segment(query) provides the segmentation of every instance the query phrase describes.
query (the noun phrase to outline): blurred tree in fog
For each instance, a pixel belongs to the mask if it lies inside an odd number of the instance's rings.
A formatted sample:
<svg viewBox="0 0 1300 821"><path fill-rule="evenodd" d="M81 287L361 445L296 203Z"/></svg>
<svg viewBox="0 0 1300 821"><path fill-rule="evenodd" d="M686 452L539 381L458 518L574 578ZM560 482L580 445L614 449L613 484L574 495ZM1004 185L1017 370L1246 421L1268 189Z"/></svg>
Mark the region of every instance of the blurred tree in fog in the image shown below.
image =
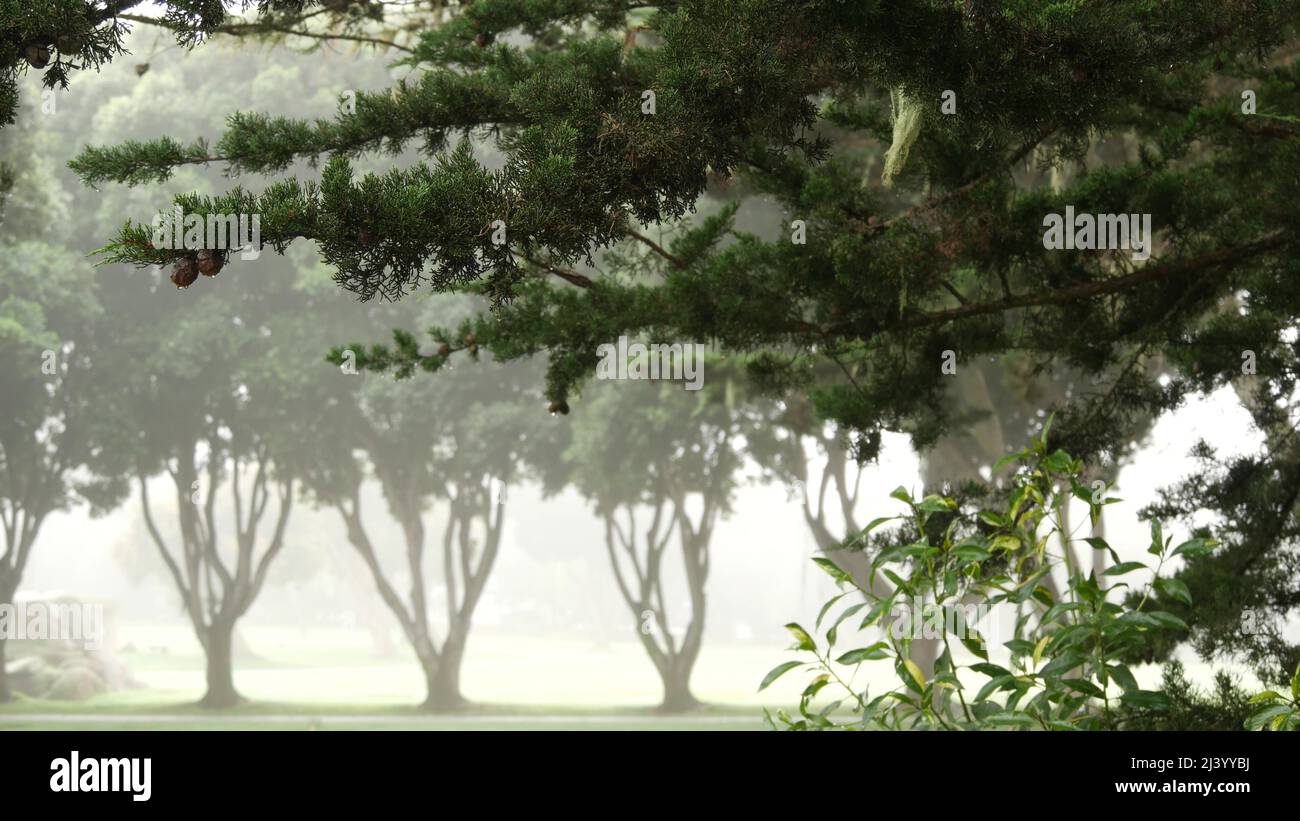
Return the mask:
<svg viewBox="0 0 1300 821"><path fill-rule="evenodd" d="M91 262L67 247L71 222L67 194L59 185L48 160L36 154L32 134L0 130L0 150L7 156L28 156L22 172L15 179L14 198L0 220L0 386L0 539L0 604L11 604L48 515L87 500L98 511L114 506L125 493L121 482L90 482L85 471L97 463L102 447L102 401L120 387L97 353L104 340L104 318ZM5 637L0 633L0 702L11 698L5 663Z"/></svg>
<svg viewBox="0 0 1300 821"><path fill-rule="evenodd" d="M499 554L510 488L529 475L531 465L557 460L563 428L544 412L540 377L524 363L507 364L466 362L442 369L439 379L401 382L353 370L348 397L315 417L324 424L304 479L318 502L336 508L346 528L348 540L363 560L384 603L396 618L424 673L426 688L424 708L440 712L465 706L459 678L474 615ZM384 545L375 545L363 506L363 484L368 478L379 482L391 517L401 528L404 561L399 571L384 567ZM456 305L444 299L426 304L426 321L447 320ZM476 359L479 351L472 337L462 335L454 342ZM332 359L343 369L354 363L353 350L336 351ZM431 574L441 582L441 590L430 589ZM430 518L440 534L429 536Z"/></svg>
<svg viewBox="0 0 1300 821"><path fill-rule="evenodd" d="M13 403L14 432L44 413L45 431L59 431L65 411L96 422L90 492L104 507L119 503L131 487L139 494L150 548L181 597L182 607L209 659L207 705L222 706L237 700L230 669L236 624L261 590L286 537L298 459L314 446L305 423L344 377L322 357L335 332L373 327L370 317L337 292L309 255L264 259L248 290L178 292L158 269L132 272L117 265L93 269L94 236L117 225L124 211L158 204L156 196L123 190L98 193L60 186L58 168L88 136L149 134L161 119L175 117L214 129L223 118L221 108L250 97L289 110L334 110L341 92L357 80L385 78L382 66L322 60L310 71L286 56L232 61L230 54L207 48L177 63L175 51L147 72L119 71L95 79L96 94L64 95L27 110L18 126L0 131L6 160L24 159L5 213L5 259L0 284L15 321L14 356L5 356L4 401ZM42 504L31 476L12 487L29 487L33 516ZM230 278L249 264L235 255L219 276ZM58 352L56 373L42 373L42 352ZM200 188L214 175L190 173L182 185ZM34 459L36 450L6 456L17 475L19 459ZM90 379L66 380L69 370L91 367ZM59 462L76 471L79 457L70 449ZM216 88L199 82L219 71L226 83ZM157 500L157 477L164 477L169 499ZM39 391L9 390L9 385L50 386ZM58 434L50 443L74 442L72 434ZM30 555L31 528L28 547L14 554L15 560ZM161 97L171 101L166 112L156 106ZM146 54L147 38L132 44ZM41 485L56 491L53 478Z"/></svg>
<svg viewBox="0 0 1300 821"><path fill-rule="evenodd" d="M99 355L126 388L112 401L101 401L99 411L114 428L112 469L135 482L149 534L168 570L208 661L205 706L227 707L240 700L233 683L232 641L235 624L251 607L284 543L302 462L316 445L308 421L342 388L343 378L314 351L301 347L332 301L298 287L291 270L261 278L241 289L206 290L182 300L158 272L133 275L134 288L120 290L109 303L116 345ZM175 500L173 523L161 522L150 494L151 477L162 474ZM135 295L141 286L173 295L169 310ZM218 512L232 516L229 524L218 522ZM229 499L219 512L217 499L224 493Z"/></svg>
<svg viewBox="0 0 1300 821"><path fill-rule="evenodd" d="M754 410L737 403L739 376L719 360L704 363L705 387L691 392L676 382L608 382L592 384L581 423L574 426L572 443L561 468L567 481L589 500L605 524L605 542L614 577L630 615L629 621L659 674L663 687L662 711L676 712L697 706L689 681L702 646L707 612L706 586L711 568L710 554L719 520L730 512L735 490L743 478L747 439L761 420Z"/></svg>

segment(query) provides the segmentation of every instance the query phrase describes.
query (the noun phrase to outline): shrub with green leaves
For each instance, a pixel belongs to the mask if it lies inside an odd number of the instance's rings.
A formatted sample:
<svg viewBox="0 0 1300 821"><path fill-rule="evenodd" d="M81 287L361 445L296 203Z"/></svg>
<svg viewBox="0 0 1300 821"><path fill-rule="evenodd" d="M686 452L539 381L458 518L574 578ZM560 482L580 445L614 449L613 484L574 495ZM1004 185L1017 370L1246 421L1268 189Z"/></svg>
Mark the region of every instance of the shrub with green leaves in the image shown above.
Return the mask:
<svg viewBox="0 0 1300 821"><path fill-rule="evenodd" d="M1252 698L1251 703L1260 706L1245 722L1245 728L1253 730L1262 729L1300 731L1300 665L1298 665L1290 681L1290 697L1274 690L1263 691Z"/></svg>
<svg viewBox="0 0 1300 821"><path fill-rule="evenodd" d="M862 587L826 558L813 559L842 589L822 608L812 632L795 623L787 626L803 659L780 664L765 677L760 690L796 668L813 675L802 694L797 716L780 709L767 719L772 727L799 730L836 729L1116 729L1136 710L1161 711L1170 705L1163 691L1141 689L1124 659L1160 632L1187 628L1176 615L1149 607L1153 591L1176 600L1191 600L1181 582L1160 575L1170 557L1200 555L1213 549L1214 542L1196 538L1172 548L1158 521L1151 524L1150 562L1123 561L1107 542L1064 526L1072 500L1086 504L1094 525L1103 506L1121 500L1102 497L1082 481L1084 463L1059 449L1049 452L1047 430L1027 449L1004 458L998 465L1017 464L991 510L984 500L931 495L917 501L902 487L890 495L906 507L901 515L878 518L840 547L865 551L871 559L871 583ZM918 600L946 616L934 625L942 648L931 674L910 658L916 631L891 629L885 622L900 605ZM1010 625L1010 639L998 645L951 612L978 604ZM853 684L860 667L871 662L892 664L899 684L878 694ZM881 639L863 646L837 647L838 635L853 619L859 630L880 629ZM1099 577L1085 570L1075 549L1107 550L1115 563ZM896 523L873 536L872 530ZM1063 592L1055 579L1066 578Z"/></svg>

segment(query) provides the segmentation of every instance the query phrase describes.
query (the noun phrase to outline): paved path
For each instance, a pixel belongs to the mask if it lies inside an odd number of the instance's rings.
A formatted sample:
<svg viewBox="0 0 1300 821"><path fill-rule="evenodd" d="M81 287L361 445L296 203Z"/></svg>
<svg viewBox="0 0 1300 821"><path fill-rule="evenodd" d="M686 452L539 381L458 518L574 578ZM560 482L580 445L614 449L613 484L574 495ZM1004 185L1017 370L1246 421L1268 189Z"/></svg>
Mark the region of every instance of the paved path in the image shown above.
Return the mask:
<svg viewBox="0 0 1300 821"><path fill-rule="evenodd" d="M287 715L233 714L229 715L143 714L44 714L0 713L0 725L8 723L91 724L166 724L170 723L293 724L312 722L335 724L389 724L393 725L444 724L506 724L615 725L696 724L740 725L751 724L757 728L761 725L761 718L742 716L672 716L608 715L604 716L532 715L417 716L309 714Z"/></svg>

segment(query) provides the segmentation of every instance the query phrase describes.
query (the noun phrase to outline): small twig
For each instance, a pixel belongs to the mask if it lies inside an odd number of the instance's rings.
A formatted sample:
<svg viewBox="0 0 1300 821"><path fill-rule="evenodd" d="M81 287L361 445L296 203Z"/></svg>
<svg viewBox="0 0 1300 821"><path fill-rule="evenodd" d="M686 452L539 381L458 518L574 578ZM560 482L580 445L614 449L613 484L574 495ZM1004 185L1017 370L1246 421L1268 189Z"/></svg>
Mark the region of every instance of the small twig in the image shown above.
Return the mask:
<svg viewBox="0 0 1300 821"><path fill-rule="evenodd" d="M627 235L641 242L649 247L657 254L669 262L675 267L680 270L686 270L688 267L684 261L672 254L650 238L641 234L630 228L626 228L625 231Z"/></svg>
<svg viewBox="0 0 1300 821"><path fill-rule="evenodd" d="M544 262L535 259L521 252L515 252L524 260L537 267L545 270L573 284L583 288L589 288L594 284L594 280L584 275L569 270L561 269Z"/></svg>

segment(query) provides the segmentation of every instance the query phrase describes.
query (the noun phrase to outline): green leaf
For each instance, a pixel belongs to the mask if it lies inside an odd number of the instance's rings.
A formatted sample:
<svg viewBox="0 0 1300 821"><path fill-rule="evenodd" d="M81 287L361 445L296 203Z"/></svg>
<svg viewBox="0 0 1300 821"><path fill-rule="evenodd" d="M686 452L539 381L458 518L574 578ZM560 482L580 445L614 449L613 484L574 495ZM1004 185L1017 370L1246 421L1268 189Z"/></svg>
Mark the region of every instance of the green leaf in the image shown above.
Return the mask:
<svg viewBox="0 0 1300 821"><path fill-rule="evenodd" d="M1023 639L1013 639L1004 643L1004 646L1011 650L1013 657L1019 657L1032 654L1035 648L1035 644Z"/></svg>
<svg viewBox="0 0 1300 821"><path fill-rule="evenodd" d="M803 691L802 696L805 706L807 702L829 683L829 675L824 673L815 678Z"/></svg>
<svg viewBox="0 0 1300 821"><path fill-rule="evenodd" d="M758 689L762 691L787 672L804 664L804 662L790 661L779 665L767 673Z"/></svg>
<svg viewBox="0 0 1300 821"><path fill-rule="evenodd" d="M1103 575L1108 576L1114 576L1123 575L1133 571L1149 569L1143 562L1130 561L1120 563L1111 567L1104 571Z"/></svg>
<svg viewBox="0 0 1300 821"><path fill-rule="evenodd" d="M1185 631L1189 631L1190 629L1186 622L1174 614L1164 611L1154 611L1146 614L1161 626L1167 628Z"/></svg>
<svg viewBox="0 0 1300 821"><path fill-rule="evenodd" d="M857 534L856 538L861 539L865 537L878 526L884 523L895 520L900 517L879 517L874 519L864 528Z"/></svg>
<svg viewBox="0 0 1300 821"><path fill-rule="evenodd" d="M1040 662L1043 653L1046 647L1051 640L1051 635L1043 635L1035 645L1033 649L1032 658L1032 668L1036 669Z"/></svg>
<svg viewBox="0 0 1300 821"><path fill-rule="evenodd" d="M1162 578L1157 580L1154 585L1159 592L1163 595L1181 602L1188 605L1192 604L1190 592L1186 584L1180 580L1172 578Z"/></svg>
<svg viewBox="0 0 1300 821"><path fill-rule="evenodd" d="M816 643L806 630L796 623L790 623L784 626L794 637L796 641L796 645L793 649L809 651L816 651L817 647Z"/></svg>
<svg viewBox="0 0 1300 821"><path fill-rule="evenodd" d="M1073 461L1069 454L1063 450L1059 449L1048 456L1044 463L1051 472L1062 473L1070 471Z"/></svg>
<svg viewBox="0 0 1300 821"><path fill-rule="evenodd" d="M888 568L884 568L881 572L900 590L907 591L910 587L907 580Z"/></svg>
<svg viewBox="0 0 1300 821"><path fill-rule="evenodd" d="M1104 698L1104 692L1097 685L1090 681L1085 679L1063 679L1062 684L1074 691L1082 694L1099 698Z"/></svg>
<svg viewBox="0 0 1300 821"><path fill-rule="evenodd" d="M1120 559L1117 552L1103 539L1095 537L1088 537L1083 540L1094 549L1102 550L1106 550L1111 557L1112 561L1119 565Z"/></svg>
<svg viewBox="0 0 1300 821"><path fill-rule="evenodd" d="M990 544L990 549L994 551L1001 550L1009 551L1007 552L1018 550L1021 546L1021 542L1019 538L1014 535L1008 534L999 534L994 538Z"/></svg>
<svg viewBox="0 0 1300 821"><path fill-rule="evenodd" d="M1265 708L1253 714L1246 720L1245 725L1247 729L1256 730L1262 729L1277 718L1289 715L1292 708L1288 705L1274 705Z"/></svg>
<svg viewBox="0 0 1300 821"><path fill-rule="evenodd" d="M1126 665L1117 664L1112 665L1107 668L1116 682L1120 685L1121 689L1127 692L1135 691L1139 689L1138 685L1134 676Z"/></svg>
<svg viewBox="0 0 1300 821"><path fill-rule="evenodd" d="M889 657L888 650L890 646L887 642L882 641L869 646L848 651L836 659L837 663L848 665L861 663L863 661L884 659Z"/></svg>
<svg viewBox="0 0 1300 821"><path fill-rule="evenodd" d="M875 603L872 608L864 618L859 626L859 630L863 630L872 625L892 606L893 600L893 595Z"/></svg>
<svg viewBox="0 0 1300 821"><path fill-rule="evenodd" d="M1045 585L1039 584L1035 586L1031 596L1037 601L1048 607L1054 606L1055 601L1050 590Z"/></svg>
<svg viewBox="0 0 1300 821"><path fill-rule="evenodd" d="M902 664L910 678L915 684L914 689L918 692L924 692L925 680L924 675L919 666L910 659L902 659Z"/></svg>
<svg viewBox="0 0 1300 821"><path fill-rule="evenodd" d="M1039 581L1051 571L1050 565L1044 565L1020 582L1016 589L1008 596L1009 601L1018 604L1028 599L1034 592Z"/></svg>
<svg viewBox="0 0 1300 821"><path fill-rule="evenodd" d="M851 576L829 559L824 557L815 557L812 561L820 568L833 578L837 582L852 582Z"/></svg>
<svg viewBox="0 0 1300 821"><path fill-rule="evenodd" d="M1085 657L1077 652L1071 651L1052 658L1038 674L1044 678L1054 677L1080 666L1086 661Z"/></svg>
<svg viewBox="0 0 1300 821"><path fill-rule="evenodd" d="M1020 451L1007 454L1002 457L995 462L992 468L992 473L998 473L1005 465L1021 460L1027 453L1027 451Z"/></svg>
<svg viewBox="0 0 1300 821"><path fill-rule="evenodd" d="M964 545L953 550L953 555L957 558L965 562L977 562L989 559L992 555L989 551L982 547L975 545Z"/></svg>
<svg viewBox="0 0 1300 821"><path fill-rule="evenodd" d="M1183 555L1193 558L1210 553L1219 543L1212 539L1195 538L1181 544L1174 550L1172 555L1176 556Z"/></svg>
<svg viewBox="0 0 1300 821"><path fill-rule="evenodd" d="M867 602L859 602L849 607L842 611L830 628L830 630L837 630L841 623L866 606Z"/></svg>
<svg viewBox="0 0 1300 821"><path fill-rule="evenodd" d="M983 511L978 514L979 518L987 524L994 527L1004 527L1006 523L1006 519L996 512L988 511Z"/></svg>
<svg viewBox="0 0 1300 821"><path fill-rule="evenodd" d="M826 602L820 610L815 623L815 629L819 629L823 619L829 610L841 599L851 591L846 591L835 596Z"/></svg>
<svg viewBox="0 0 1300 821"><path fill-rule="evenodd" d="M901 485L890 493L890 497L897 499L910 505L914 504L909 492Z"/></svg>
<svg viewBox="0 0 1300 821"><path fill-rule="evenodd" d="M1257 694L1251 697L1248 703L1253 704L1270 701L1284 700L1284 696L1276 691L1269 690Z"/></svg>
<svg viewBox="0 0 1300 821"><path fill-rule="evenodd" d="M1165 547L1161 522L1157 520L1152 520L1150 525L1151 531L1151 544L1147 551L1154 555L1162 555Z"/></svg>
<svg viewBox="0 0 1300 821"><path fill-rule="evenodd" d="M988 676L995 678L999 677L1014 678L1012 673L999 665L987 662L982 662L971 665L970 669Z"/></svg>
<svg viewBox="0 0 1300 821"><path fill-rule="evenodd" d="M1016 678L1010 674L1005 676L998 676L989 680L979 692L976 697L976 701L983 701L995 692L1014 686Z"/></svg>
<svg viewBox="0 0 1300 821"><path fill-rule="evenodd" d="M1084 605L1078 602L1060 602L1053 605L1042 615L1041 620L1042 624L1048 624L1054 622L1067 612L1083 609Z"/></svg>
<svg viewBox="0 0 1300 821"><path fill-rule="evenodd" d="M996 726L1035 726L1035 721L1031 716L1021 713L1007 713L994 714L986 719L987 723Z"/></svg>
<svg viewBox="0 0 1300 821"><path fill-rule="evenodd" d="M1056 655L1065 649L1086 640L1090 635L1090 627L1084 623L1066 626L1052 633L1048 648L1050 655Z"/></svg>
<svg viewBox="0 0 1300 821"><path fill-rule="evenodd" d="M924 498L921 503L916 506L918 510L937 513L948 512L956 508L956 504L950 500L935 495L931 495Z"/></svg>

